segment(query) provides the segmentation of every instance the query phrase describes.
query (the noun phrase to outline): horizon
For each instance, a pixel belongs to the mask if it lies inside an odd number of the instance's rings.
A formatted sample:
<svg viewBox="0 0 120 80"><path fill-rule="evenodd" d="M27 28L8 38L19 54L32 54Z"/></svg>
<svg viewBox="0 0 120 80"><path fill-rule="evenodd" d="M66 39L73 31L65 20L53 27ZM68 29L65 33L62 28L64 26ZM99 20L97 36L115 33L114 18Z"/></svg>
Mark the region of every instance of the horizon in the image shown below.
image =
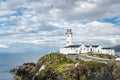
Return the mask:
<svg viewBox="0 0 120 80"><path fill-rule="evenodd" d="M120 45L120 13L119 15L120 9L119 10L120 5L120 1L118 0L67 0L63 0L59 1L53 0L19 0L21 1L15 0L0 0L0 52L6 52L4 51L11 52L28 52L26 51L41 52L58 51L60 47L64 47L66 43L66 34L65 36L66 29L72 29L73 33L73 43L76 44L80 44L83 42L86 44L98 44L102 46L113 46Z"/></svg>

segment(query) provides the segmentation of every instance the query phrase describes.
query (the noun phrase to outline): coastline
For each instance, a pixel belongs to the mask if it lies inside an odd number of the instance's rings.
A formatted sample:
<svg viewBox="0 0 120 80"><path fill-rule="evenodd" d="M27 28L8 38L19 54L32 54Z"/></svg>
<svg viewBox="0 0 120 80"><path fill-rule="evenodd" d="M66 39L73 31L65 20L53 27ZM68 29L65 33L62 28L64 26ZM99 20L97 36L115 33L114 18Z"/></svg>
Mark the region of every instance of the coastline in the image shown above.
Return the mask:
<svg viewBox="0 0 120 80"><path fill-rule="evenodd" d="M98 76L103 80L107 76L109 78L104 80L109 80L118 79L113 75L116 74L118 73L115 72L116 68L118 71L119 69L120 68L115 65L115 61L111 59L108 63L105 63L97 61L89 60L91 61L84 61L80 59L77 59L75 62L69 58L68 59L65 55L57 53L52 53L45 55L40 58L36 64L32 63L25 63L18 68L17 73L16 73L14 78L16 79L14 80L43 80L45 79L54 80L53 78L56 80L66 80L66 79L68 80L69 75L67 76L63 76L61 75L66 75L66 72L70 71L74 68L75 72L72 73L70 72L70 76L72 74L76 75L75 74L78 76L73 76L72 78L72 75L70 79L74 79L76 77L84 74L83 79L81 80L87 80L85 79L93 80L93 78L96 79L99 77L96 75L104 75L106 74L106 76L100 76L102 77ZM79 75L77 71L79 71L81 72L79 73L81 73L82 65L84 65L84 67L87 71L88 73L90 70L91 74L86 73L86 72L82 74L80 74ZM102 72L98 70L106 71L107 73L100 73ZM95 71L92 71L91 73L92 68L93 70L95 67ZM94 73L95 73L94 77L92 77ZM79 79L83 77L79 77L78 79ZM112 75L113 77L109 76ZM76 68L78 70L76 71ZM108 74L109 72L110 74L110 75ZM58 76L54 77L56 75ZM62 61L62 65L61 63ZM44 64L44 68L43 66ZM65 74L64 72L65 70ZM114 74L112 73L114 72ZM53 77L52 79L52 75ZM115 66L117 67L114 67ZM110 72L111 71L113 72ZM50 74L47 74L48 73Z"/></svg>
<svg viewBox="0 0 120 80"><path fill-rule="evenodd" d="M35 54L27 53L20 53L22 54L16 53L12 53L14 54L8 53L3 53L5 54L1 53L0 54L0 72L1 72L0 76L0 80L13 80L13 78L14 74L9 72L11 69L17 68L23 64L23 63L32 62L37 62L37 60L38 60L41 55L42 57L42 54L40 53L33 53Z"/></svg>

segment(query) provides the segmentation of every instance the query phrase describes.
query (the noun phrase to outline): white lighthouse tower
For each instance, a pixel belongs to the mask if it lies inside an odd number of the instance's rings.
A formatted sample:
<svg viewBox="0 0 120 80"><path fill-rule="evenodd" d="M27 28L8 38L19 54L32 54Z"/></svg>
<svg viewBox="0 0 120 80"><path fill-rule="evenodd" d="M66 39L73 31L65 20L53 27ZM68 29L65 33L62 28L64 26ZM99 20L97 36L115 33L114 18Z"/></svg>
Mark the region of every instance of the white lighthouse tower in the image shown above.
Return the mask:
<svg viewBox="0 0 120 80"><path fill-rule="evenodd" d="M72 29L67 29L66 36L66 46L72 45L72 36L73 32L72 34Z"/></svg>

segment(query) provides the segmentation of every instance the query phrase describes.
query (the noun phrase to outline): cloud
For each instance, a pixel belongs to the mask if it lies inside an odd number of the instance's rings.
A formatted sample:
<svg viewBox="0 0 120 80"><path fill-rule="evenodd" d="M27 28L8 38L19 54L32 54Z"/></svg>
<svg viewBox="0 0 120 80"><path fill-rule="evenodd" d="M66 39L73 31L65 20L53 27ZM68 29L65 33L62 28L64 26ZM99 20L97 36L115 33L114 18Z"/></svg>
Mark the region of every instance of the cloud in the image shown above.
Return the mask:
<svg viewBox="0 0 120 80"><path fill-rule="evenodd" d="M0 16L3 16L13 14L17 12L13 11L7 11L9 10L5 11L6 10L0 12Z"/></svg>
<svg viewBox="0 0 120 80"><path fill-rule="evenodd" d="M19 0L21 1L15 0L5 0L7 1L2 1L1 4L0 11L1 9L0 18L0 39L1 37L0 43L13 47L13 46L10 45L17 44L23 44L24 46L29 44L34 46L30 46L33 47L37 45L42 45L40 46L48 45L48 44L54 47L55 46L64 46L65 44L65 39L66 41L65 35L66 29L70 28L72 29L74 34L73 35L74 42L78 44L81 42L96 43L98 43L102 45L115 45L120 44L120 25L119 27L120 21L120 16L119 12L120 2L119 0L68 0L39 0Z"/></svg>
<svg viewBox="0 0 120 80"><path fill-rule="evenodd" d="M115 45L120 44L118 41L120 40L120 27L112 23L103 22L97 21L91 21L93 22L83 23L85 24L76 22L72 23L62 22L63 23L59 22L50 22L49 24L59 27L62 26L61 29L63 30L61 30L64 34L60 34L63 35L63 40L64 42L62 44L64 43L65 44L65 32L67 28L71 28L73 31L73 37L74 41L76 44L80 44L82 42L86 42L90 44L95 43L95 44L97 43L105 46L105 45L109 46L108 45L112 46L110 45Z"/></svg>
<svg viewBox="0 0 120 80"><path fill-rule="evenodd" d="M119 5L120 3L119 1L114 1L112 0L108 1L110 0L103 1L105 0L75 0L77 1L72 1L74 2L70 5L68 5L70 2L70 0L67 4L67 5L68 6L63 9L62 10L63 13L62 14L65 19L70 20L75 20L79 21L77 20L84 21L91 21L96 19L100 20L104 20L102 19L106 18L119 17L118 11L119 11L118 7L120 7Z"/></svg>
<svg viewBox="0 0 120 80"><path fill-rule="evenodd" d="M29 10L34 11L38 13L44 15L41 13L48 14L48 12L55 12L57 14L61 13L60 14L59 16L63 17L64 19L64 17L69 19L70 18L77 18L81 19L80 18L84 20L87 19L93 19L91 18L96 19L97 17L97 19L101 18L103 19L105 17L117 17L115 16L119 17L119 10L120 4L119 6L120 1L112 0L105 0L107 1L101 0L74 0L76 1L71 0L67 1L68 0L61 1L51 0L53 1L48 0L42 1L44 0L34 0L36 1L30 0L20 0L22 1L10 0L12 1L8 1L1 3L5 5L7 5L7 9L13 10L20 9L22 8L23 10L22 6L23 7L25 8L23 9L31 9ZM47 14L46 16L48 16Z"/></svg>
<svg viewBox="0 0 120 80"><path fill-rule="evenodd" d="M0 48L8 48L8 46L3 44L0 44Z"/></svg>
<svg viewBox="0 0 120 80"><path fill-rule="evenodd" d="M38 44L36 45L41 44L43 44L43 40L13 40L11 41L12 45L14 43L18 43L21 44L19 43L26 44Z"/></svg>
<svg viewBox="0 0 120 80"><path fill-rule="evenodd" d="M99 41L99 42L102 41L102 42L105 41L106 43L106 41L110 42L110 43L115 45L120 44L119 42L115 42L119 40L120 40L120 28L114 25L114 24L104 22L92 21L94 22L90 22L85 24L79 24L75 23L77 24L72 24L73 26L73 31L75 36L74 39L77 41L83 42L86 41L90 41L90 43L92 39L92 43L96 42L95 43ZM77 26L75 27L74 28L75 25Z"/></svg>

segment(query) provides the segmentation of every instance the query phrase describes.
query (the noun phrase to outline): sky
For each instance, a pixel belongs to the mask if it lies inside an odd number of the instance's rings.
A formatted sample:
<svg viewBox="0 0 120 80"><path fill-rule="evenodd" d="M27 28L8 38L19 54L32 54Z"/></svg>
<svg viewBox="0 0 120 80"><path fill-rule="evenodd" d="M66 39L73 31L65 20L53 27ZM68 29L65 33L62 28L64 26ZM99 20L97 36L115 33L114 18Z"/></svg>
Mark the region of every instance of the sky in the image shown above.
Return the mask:
<svg viewBox="0 0 120 80"><path fill-rule="evenodd" d="M73 43L76 44L81 44L82 41L86 44L98 44L104 46L112 46L119 45L120 43L120 0L0 0L0 52L27 52L25 51L32 52L53 51L58 51L60 47L61 47L65 46L66 40L65 33L67 28L68 29L72 29L73 33Z"/></svg>

